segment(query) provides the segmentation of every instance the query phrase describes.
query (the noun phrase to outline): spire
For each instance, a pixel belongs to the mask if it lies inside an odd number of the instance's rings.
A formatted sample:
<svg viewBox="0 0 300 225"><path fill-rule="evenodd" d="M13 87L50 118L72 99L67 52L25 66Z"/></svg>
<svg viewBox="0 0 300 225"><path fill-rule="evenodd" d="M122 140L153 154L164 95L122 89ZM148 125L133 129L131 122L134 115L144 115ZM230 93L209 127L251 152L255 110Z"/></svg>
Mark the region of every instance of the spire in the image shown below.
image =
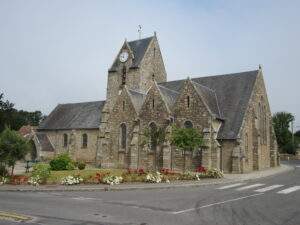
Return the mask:
<svg viewBox="0 0 300 225"><path fill-rule="evenodd" d="M258 67L259 67L259 70L262 70L262 65L260 63Z"/></svg>

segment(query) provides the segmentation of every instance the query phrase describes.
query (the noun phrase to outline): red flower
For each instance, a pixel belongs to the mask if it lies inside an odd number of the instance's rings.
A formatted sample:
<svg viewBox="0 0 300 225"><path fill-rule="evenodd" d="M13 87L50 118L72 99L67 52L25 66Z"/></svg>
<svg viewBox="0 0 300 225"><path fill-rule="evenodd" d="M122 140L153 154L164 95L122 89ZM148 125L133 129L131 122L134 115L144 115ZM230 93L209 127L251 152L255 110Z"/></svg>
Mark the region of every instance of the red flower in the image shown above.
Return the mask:
<svg viewBox="0 0 300 225"><path fill-rule="evenodd" d="M138 169L138 174L141 175L145 174L145 172L143 168L139 168L141 169Z"/></svg>
<svg viewBox="0 0 300 225"><path fill-rule="evenodd" d="M203 173L207 172L206 171L206 168L202 166L200 166L196 168L196 172Z"/></svg>

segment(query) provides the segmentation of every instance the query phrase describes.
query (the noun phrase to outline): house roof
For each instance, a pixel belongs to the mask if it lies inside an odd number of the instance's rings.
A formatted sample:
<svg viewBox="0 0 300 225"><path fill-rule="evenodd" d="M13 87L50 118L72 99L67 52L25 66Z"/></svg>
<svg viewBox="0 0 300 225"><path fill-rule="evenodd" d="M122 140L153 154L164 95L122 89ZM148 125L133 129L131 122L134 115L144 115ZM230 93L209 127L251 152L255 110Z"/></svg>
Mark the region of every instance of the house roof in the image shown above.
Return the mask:
<svg viewBox="0 0 300 225"><path fill-rule="evenodd" d="M99 128L102 109L104 105L105 101L95 101L93 102L72 103L68 104L59 104L41 124L38 128L39 131L44 130L58 130L81 129L95 129Z"/></svg>
<svg viewBox="0 0 300 225"><path fill-rule="evenodd" d="M251 96L252 91L254 87L255 81L259 73L259 70L245 72L221 75L214 76L202 77L192 79L192 81L196 83L206 87L212 90L216 95L217 102L211 104L211 102L216 102L211 91L204 91L207 100L212 99L212 101L208 101L212 110L217 113L217 108L219 108L222 114L222 118L224 119L224 123L222 125L218 134L218 139L236 139L244 117L247 106ZM159 85L179 92L185 80L177 80L173 81L161 83ZM200 88L202 91L208 89L204 88Z"/></svg>
<svg viewBox="0 0 300 225"><path fill-rule="evenodd" d="M53 146L50 141L47 135L45 134L47 133L40 132L36 132L36 136L38 141L41 146L41 150L44 151L48 151L53 152L54 150Z"/></svg>
<svg viewBox="0 0 300 225"><path fill-rule="evenodd" d="M129 67L131 68L134 68L139 67L140 64L142 60L151 41L154 37L155 36L152 36L147 38L131 41L127 43L134 56L132 63L133 64ZM116 71L120 64L120 62L118 58L116 58L113 64L109 70L111 72Z"/></svg>

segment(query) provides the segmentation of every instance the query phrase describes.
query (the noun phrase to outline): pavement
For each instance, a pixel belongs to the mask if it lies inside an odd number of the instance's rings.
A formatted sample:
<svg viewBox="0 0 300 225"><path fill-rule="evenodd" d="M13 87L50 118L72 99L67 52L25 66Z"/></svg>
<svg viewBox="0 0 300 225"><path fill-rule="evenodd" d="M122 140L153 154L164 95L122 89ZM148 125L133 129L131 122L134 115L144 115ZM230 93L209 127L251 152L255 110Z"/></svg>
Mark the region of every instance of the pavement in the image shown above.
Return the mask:
<svg viewBox="0 0 300 225"><path fill-rule="evenodd" d="M236 175L234 179L227 182L195 186L187 186L183 188L155 189L137 189L118 191L83 191L79 190L69 191L39 191L33 192L0 191L0 211L24 215L32 218L31 222L18 222L18 224L30 224L61 225L70 224L77 225L81 224L90 225L100 224L105 225L129 224L136 225L190 225L194 224L237 225L300 225L300 161L295 161L283 166L286 170L279 169L276 173L268 170L260 173L248 174L248 180L244 176ZM0 220L0 225L16 224L15 221Z"/></svg>

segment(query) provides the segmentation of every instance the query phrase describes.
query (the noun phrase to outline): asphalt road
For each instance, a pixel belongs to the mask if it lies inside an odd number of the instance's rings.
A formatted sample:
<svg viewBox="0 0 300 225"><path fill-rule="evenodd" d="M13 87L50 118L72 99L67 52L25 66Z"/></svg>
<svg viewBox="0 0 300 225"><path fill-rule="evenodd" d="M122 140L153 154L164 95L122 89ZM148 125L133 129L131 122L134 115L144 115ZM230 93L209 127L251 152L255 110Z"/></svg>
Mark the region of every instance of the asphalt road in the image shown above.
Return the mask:
<svg viewBox="0 0 300 225"><path fill-rule="evenodd" d="M47 224L63 225L67 224L80 225L90 225L101 224L105 225L122 224L147 225L153 224L158 225L212 224L227 225L300 225L300 162L294 162L295 170L282 174L246 182L219 185L161 190L146 190L102 192L0 192L0 211L10 211L31 216L35 218L32 222L19 224ZM17 224L13 222L0 220L1 225Z"/></svg>

